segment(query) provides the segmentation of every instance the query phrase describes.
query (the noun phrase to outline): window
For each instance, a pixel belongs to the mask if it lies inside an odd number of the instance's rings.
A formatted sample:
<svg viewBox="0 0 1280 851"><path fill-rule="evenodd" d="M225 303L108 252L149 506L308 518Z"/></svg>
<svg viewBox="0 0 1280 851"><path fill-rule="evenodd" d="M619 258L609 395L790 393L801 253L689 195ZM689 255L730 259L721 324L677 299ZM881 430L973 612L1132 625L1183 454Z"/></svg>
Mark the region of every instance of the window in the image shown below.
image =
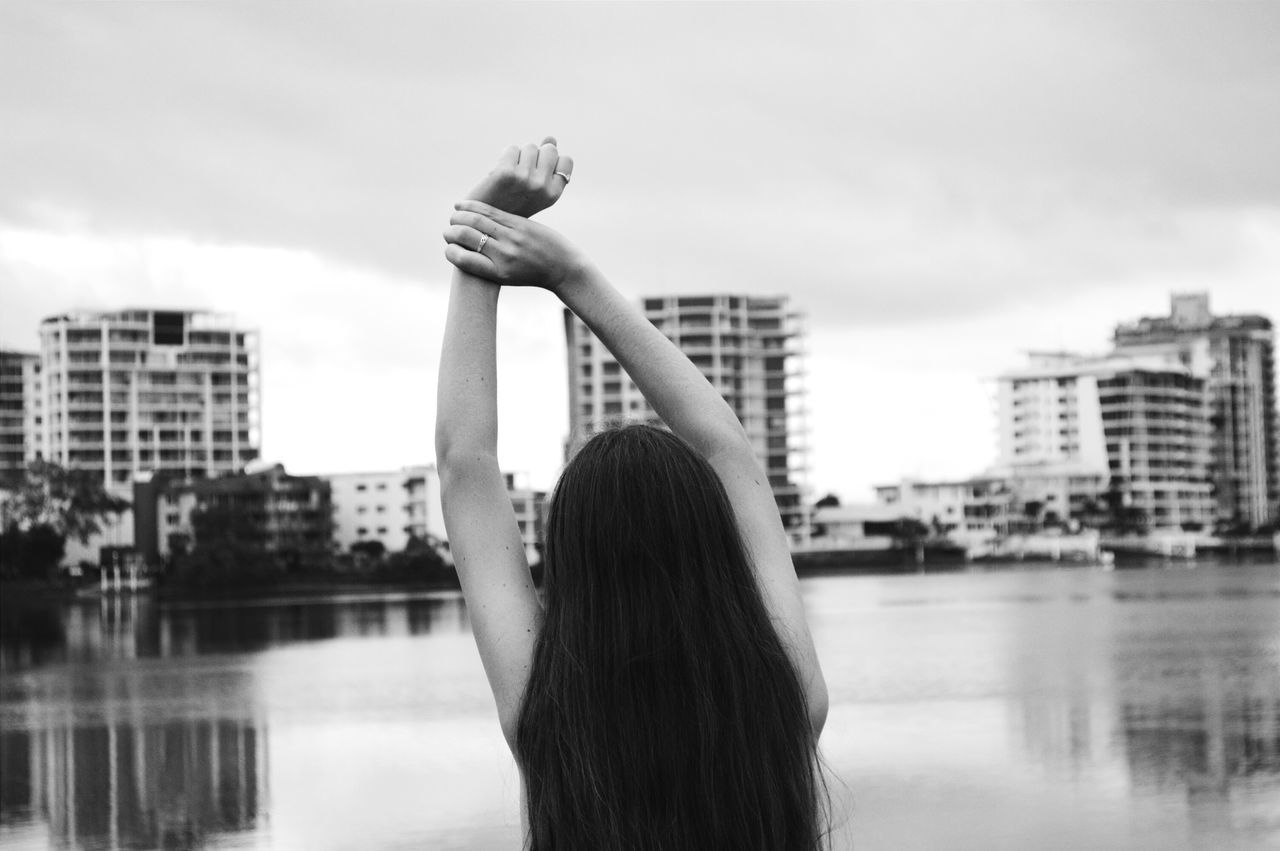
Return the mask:
<svg viewBox="0 0 1280 851"><path fill-rule="evenodd" d="M357 484L356 488L355 488L357 492L363 492L367 490L367 485L363 484Z"/></svg>

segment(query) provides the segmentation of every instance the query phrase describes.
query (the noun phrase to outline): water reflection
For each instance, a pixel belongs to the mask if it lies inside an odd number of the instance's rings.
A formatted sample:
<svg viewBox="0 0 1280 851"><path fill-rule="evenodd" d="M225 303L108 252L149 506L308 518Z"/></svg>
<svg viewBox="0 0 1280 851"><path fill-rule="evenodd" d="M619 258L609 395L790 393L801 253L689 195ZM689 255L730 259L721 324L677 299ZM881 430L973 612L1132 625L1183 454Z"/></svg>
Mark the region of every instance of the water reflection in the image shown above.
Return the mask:
<svg viewBox="0 0 1280 851"><path fill-rule="evenodd" d="M832 693L833 712L823 744L861 806L834 847L1042 847L1047 834L1062 839L1058 847L1249 848L1280 840L1280 573L1255 569L1218 572L1021 572L882 580L848 577L806 581L806 597ZM509 847L518 843L517 788L461 601L456 594L202 605L162 604L143 598L56 604L5 622L0 641L0 844L25 829L33 847L195 847L242 843L260 847Z"/></svg>
<svg viewBox="0 0 1280 851"><path fill-rule="evenodd" d="M375 597L336 597L320 600L243 601L202 604L165 604L145 596L106 597L68 603L60 601L0 601L0 670L25 669L60 663L255 652L278 646L342 638L424 634L430 632L464 632L470 628L460 596L452 593Z"/></svg>
<svg viewBox="0 0 1280 851"><path fill-rule="evenodd" d="M222 720L196 719L158 723L119 722L105 725L77 726L51 719L31 730L6 730L0 734L0 824L44 823L50 844L57 847L120 848L197 848L215 835L253 830L265 811L265 733L251 724Z"/></svg>

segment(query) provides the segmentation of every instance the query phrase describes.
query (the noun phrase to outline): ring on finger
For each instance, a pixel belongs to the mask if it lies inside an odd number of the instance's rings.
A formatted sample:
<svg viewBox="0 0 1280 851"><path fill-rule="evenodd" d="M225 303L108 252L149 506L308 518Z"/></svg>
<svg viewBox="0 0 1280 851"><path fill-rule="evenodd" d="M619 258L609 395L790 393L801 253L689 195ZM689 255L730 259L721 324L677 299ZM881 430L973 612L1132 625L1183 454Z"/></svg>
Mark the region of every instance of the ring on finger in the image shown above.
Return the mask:
<svg viewBox="0 0 1280 851"><path fill-rule="evenodd" d="M478 245L475 249L476 253L482 253L485 246L489 238L489 234L482 234L481 239Z"/></svg>
<svg viewBox="0 0 1280 851"><path fill-rule="evenodd" d="M554 174L562 177L567 185L570 181L570 175L562 171L556 170Z"/></svg>

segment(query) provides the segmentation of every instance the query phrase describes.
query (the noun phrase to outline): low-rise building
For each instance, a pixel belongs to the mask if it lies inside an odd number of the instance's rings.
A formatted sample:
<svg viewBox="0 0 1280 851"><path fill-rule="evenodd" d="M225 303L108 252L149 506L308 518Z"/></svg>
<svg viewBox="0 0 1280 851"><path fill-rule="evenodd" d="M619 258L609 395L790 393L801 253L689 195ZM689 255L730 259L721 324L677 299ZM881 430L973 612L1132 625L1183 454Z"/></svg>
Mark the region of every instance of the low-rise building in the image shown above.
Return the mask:
<svg viewBox="0 0 1280 851"><path fill-rule="evenodd" d="M173 479L135 489L135 493L155 504L154 527L145 526L146 512L135 512L135 522L144 517L144 523L134 527L138 550L145 555L152 547L160 558L200 544L197 511L221 517L234 527L237 538L296 565L325 565L332 553L331 485L320 477L290 475L278 464L260 471L211 479Z"/></svg>
<svg viewBox="0 0 1280 851"><path fill-rule="evenodd" d="M896 484L876 486L874 490L878 503L889 508L898 518L912 518L925 525L932 533L945 536L962 544L977 544L1008 533L1014 494L1007 479L996 477L975 477L958 480L926 481L906 479Z"/></svg>

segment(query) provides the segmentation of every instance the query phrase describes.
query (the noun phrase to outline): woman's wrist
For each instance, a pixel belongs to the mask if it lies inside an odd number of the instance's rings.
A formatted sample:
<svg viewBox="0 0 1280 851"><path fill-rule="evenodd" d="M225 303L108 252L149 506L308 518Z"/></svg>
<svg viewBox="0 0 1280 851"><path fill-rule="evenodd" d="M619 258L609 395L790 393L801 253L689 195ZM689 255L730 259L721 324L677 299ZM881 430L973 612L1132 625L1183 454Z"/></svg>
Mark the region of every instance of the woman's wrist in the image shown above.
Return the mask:
<svg viewBox="0 0 1280 851"><path fill-rule="evenodd" d="M578 297L583 292L599 285L604 279L600 272L584 255L566 265L564 273L557 282L547 288L567 304L571 300Z"/></svg>

